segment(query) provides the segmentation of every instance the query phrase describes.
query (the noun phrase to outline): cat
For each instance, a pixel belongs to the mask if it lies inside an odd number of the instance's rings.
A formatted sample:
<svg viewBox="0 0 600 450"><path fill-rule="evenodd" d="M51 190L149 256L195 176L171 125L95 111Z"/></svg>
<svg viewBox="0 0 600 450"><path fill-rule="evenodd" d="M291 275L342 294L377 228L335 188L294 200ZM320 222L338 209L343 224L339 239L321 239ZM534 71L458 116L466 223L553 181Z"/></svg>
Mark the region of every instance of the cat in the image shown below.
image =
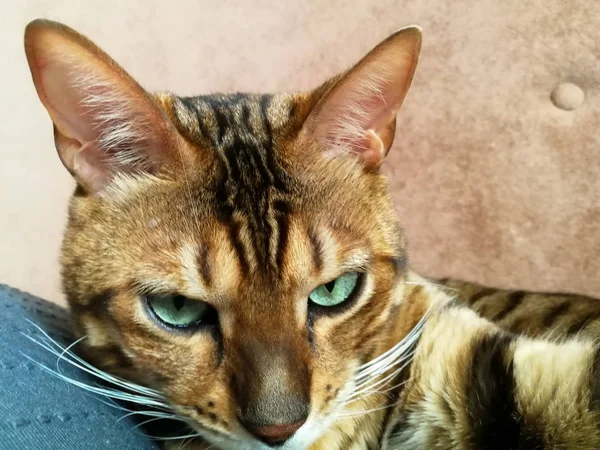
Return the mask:
<svg viewBox="0 0 600 450"><path fill-rule="evenodd" d="M504 292L448 280L433 283L409 269L405 239L380 169L394 140L396 117L414 76L421 47L421 30L416 27L403 28L379 44L353 67L309 92L282 94L239 94L180 97L170 93L148 93L96 45L64 24L38 19L25 28L25 49L35 88L54 125L55 145L60 159L76 181L61 257L63 285L83 354L113 386L112 394L124 388L130 401L148 405L186 423L192 431L173 446L189 449L290 450L446 449L600 449L598 428L600 394L597 334L600 302L568 296Z"/></svg>

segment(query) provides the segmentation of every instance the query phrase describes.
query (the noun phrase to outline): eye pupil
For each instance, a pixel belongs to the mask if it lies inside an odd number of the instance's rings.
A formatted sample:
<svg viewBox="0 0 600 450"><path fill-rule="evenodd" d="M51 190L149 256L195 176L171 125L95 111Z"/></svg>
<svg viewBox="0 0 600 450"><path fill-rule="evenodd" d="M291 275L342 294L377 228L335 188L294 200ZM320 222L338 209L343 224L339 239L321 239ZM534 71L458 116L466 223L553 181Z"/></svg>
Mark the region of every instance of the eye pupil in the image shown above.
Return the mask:
<svg viewBox="0 0 600 450"><path fill-rule="evenodd" d="M335 286L335 280L329 282L324 285L328 292L332 293Z"/></svg>
<svg viewBox="0 0 600 450"><path fill-rule="evenodd" d="M173 298L173 304L175 308L179 311L182 309L185 304L185 298L181 296L177 296Z"/></svg>

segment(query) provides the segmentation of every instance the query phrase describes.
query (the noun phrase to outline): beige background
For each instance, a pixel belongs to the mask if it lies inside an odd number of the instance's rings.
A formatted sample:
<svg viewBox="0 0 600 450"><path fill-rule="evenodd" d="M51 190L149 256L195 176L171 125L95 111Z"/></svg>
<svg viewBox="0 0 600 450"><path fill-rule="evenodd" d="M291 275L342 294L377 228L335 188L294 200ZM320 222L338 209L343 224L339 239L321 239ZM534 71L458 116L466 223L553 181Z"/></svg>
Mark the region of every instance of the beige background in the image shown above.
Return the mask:
<svg viewBox="0 0 600 450"><path fill-rule="evenodd" d="M167 89L182 94L237 90L272 91L309 88L350 64L389 33L413 22L423 26L425 39L421 64L401 117L396 143L386 169L393 174L392 187L402 219L407 227L413 264L426 274L458 277L500 286L575 291L600 295L600 223L600 165L598 84L600 80L600 3L586 0L408 0L304 1L205 1L93 0L13 1L0 1L0 54L2 58L0 82L0 281L60 303L58 249L72 182L55 155L49 118L36 98L23 54L22 35L25 24L33 18L44 17L63 21L92 38L149 89ZM550 99L553 89L568 80L584 91L584 103L572 112L555 106Z"/></svg>

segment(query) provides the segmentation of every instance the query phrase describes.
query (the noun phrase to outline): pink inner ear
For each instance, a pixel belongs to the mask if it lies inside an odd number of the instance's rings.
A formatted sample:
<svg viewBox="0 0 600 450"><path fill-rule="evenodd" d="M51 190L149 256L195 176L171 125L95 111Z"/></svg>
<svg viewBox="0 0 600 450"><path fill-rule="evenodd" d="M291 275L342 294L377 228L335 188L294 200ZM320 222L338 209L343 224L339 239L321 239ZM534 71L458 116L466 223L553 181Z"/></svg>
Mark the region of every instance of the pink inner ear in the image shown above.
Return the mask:
<svg viewBox="0 0 600 450"><path fill-rule="evenodd" d="M413 76L420 47L420 33L415 29L399 32L380 45L343 77L324 98L306 122L310 131L323 146L327 152L347 152L359 155L362 160L369 165L377 165L383 160L392 141L395 118L405 96Z"/></svg>
<svg viewBox="0 0 600 450"><path fill-rule="evenodd" d="M73 161L73 171L79 180L85 180L86 188L93 192L99 192L110 180L113 175L112 169L108 155L96 146L94 142L89 142L82 147L75 155Z"/></svg>
<svg viewBox="0 0 600 450"><path fill-rule="evenodd" d="M83 143L96 142L99 147L119 158L127 155L117 155L122 152L131 153L124 159L132 159L132 154L151 138L152 134L158 130L150 124L157 119L162 120L154 105L141 103L147 98L140 99L140 93L135 93L126 85L122 85L97 70L93 72L85 67L80 68L76 71L67 64L60 62L52 62L46 66L42 75L42 82L51 108L55 110L55 120L61 132Z"/></svg>
<svg viewBox="0 0 600 450"><path fill-rule="evenodd" d="M63 134L82 143L96 140L100 135L93 125L93 118L89 116L89 112L84 108L85 92L76 87L77 83L76 76L73 69L61 61L43 61L39 66L40 86L46 98L47 106L56 125Z"/></svg>
<svg viewBox="0 0 600 450"><path fill-rule="evenodd" d="M149 169L160 162L162 155L157 154L156 149L164 136L167 120L139 86L133 85L125 80L117 73L106 73L102 66L97 67L83 61L79 65L60 55L52 57L51 53L39 66L39 85L45 98L45 103L59 132L72 141L65 149L70 155L62 154L60 147L61 157L67 165L74 162L75 149L73 145L76 141L82 146L93 143L85 152L99 153L98 158L88 155L89 169L84 172L91 177L95 164L104 159L102 164L96 167L102 174L108 169L115 170ZM103 175L99 178L107 178Z"/></svg>
<svg viewBox="0 0 600 450"><path fill-rule="evenodd" d="M389 79L381 72L372 73L364 68L356 74L351 73L346 80L342 80L342 85L334 89L318 114L319 126L317 126L317 136L324 140L329 145L347 147L350 151L359 153L371 149L374 142L379 143L371 136L367 136L367 131L372 130L376 135L380 128L385 126L394 120L405 93L404 79L402 76ZM389 69L384 67L380 69Z"/></svg>
<svg viewBox="0 0 600 450"><path fill-rule="evenodd" d="M166 115L148 94L107 55L90 41L68 28L55 23L39 21L31 24L26 29L25 42L26 54L40 99L48 111L55 125L55 140L57 148L63 162L84 186L98 186L105 182L117 171L154 170L164 164L169 155L180 142L178 134Z"/></svg>

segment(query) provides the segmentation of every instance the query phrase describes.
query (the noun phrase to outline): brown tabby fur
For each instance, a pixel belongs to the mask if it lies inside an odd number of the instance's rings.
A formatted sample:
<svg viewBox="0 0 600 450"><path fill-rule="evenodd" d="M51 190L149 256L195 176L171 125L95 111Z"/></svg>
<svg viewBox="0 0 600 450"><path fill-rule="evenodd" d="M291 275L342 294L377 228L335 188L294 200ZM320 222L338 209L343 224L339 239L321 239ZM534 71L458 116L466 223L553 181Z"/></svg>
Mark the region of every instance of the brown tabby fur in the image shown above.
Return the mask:
<svg viewBox="0 0 600 450"><path fill-rule="evenodd" d="M508 291L490 288L456 280L440 280L439 283L449 288L447 292L451 295L455 295L461 302L467 305L477 313L506 330L516 334L521 334L531 337L541 337L549 339L561 339L571 337L584 337L596 339L600 336L600 302L596 299L578 295L527 292L523 291Z"/></svg>
<svg viewBox="0 0 600 450"><path fill-rule="evenodd" d="M554 331L563 338L579 333L597 338L600 305L592 299L498 292L446 280L442 289L420 278L408 270L404 239L383 179L377 168L353 156L327 157L305 125L344 79L342 75L309 93L270 95L233 94L182 98L168 93L137 97L137 102L160 107L160 113L153 112L145 136L158 138L161 150L130 170L119 170L99 194L97 180L87 182L71 162L73 145L62 118L53 116L60 156L80 184L71 200L62 258L64 289L73 312L76 335L85 336L84 353L99 368L161 391L177 413L219 448L260 449L269 448L251 437L240 421L249 411L261 410L261 421L295 422L308 402L314 432L286 449L334 450L339 449L412 448L442 449L459 448L599 448L596 376L598 372L595 343L583 340L538 341L506 332L453 301L454 296L508 331L535 338ZM360 398L345 408L356 416L337 417L355 369L393 348L427 315L412 364L382 390ZM219 326L207 332L183 333L165 329L150 318L140 298L150 292L175 293L211 303L219 312ZM92 43L64 26L38 20L27 29L28 56L41 99L53 114L40 73L37 42L54 39L69 39L115 70L126 89L140 88ZM356 302L335 313L309 311L306 300L310 291L349 270L366 273ZM395 120L378 133L386 149L390 147L395 127ZM373 59L400 35L394 35L370 54ZM209 446L198 440L185 448L202 449Z"/></svg>

